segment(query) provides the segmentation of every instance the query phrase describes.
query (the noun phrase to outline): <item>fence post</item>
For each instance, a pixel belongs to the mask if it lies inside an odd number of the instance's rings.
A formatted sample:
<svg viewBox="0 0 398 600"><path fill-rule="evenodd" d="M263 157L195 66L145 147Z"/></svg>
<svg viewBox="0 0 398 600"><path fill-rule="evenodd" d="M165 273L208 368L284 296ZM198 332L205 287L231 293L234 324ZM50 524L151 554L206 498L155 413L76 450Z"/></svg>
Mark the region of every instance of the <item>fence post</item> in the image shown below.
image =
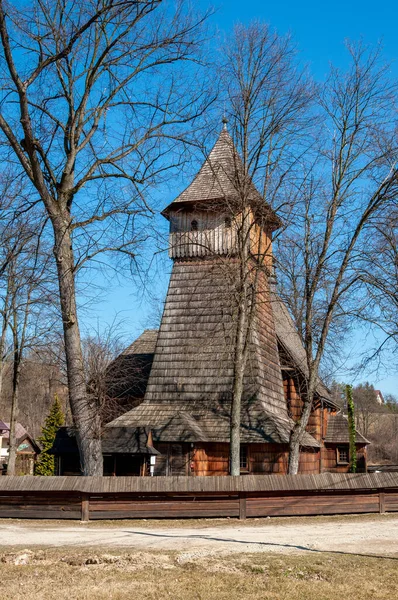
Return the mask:
<svg viewBox="0 0 398 600"><path fill-rule="evenodd" d="M87 494L82 494L81 499L81 522L85 522L89 521L89 495Z"/></svg>
<svg viewBox="0 0 398 600"><path fill-rule="evenodd" d="M245 520L246 518L246 495L241 493L239 496L239 519L241 520Z"/></svg>
<svg viewBox="0 0 398 600"><path fill-rule="evenodd" d="M379 513L381 514L385 513L385 494L384 490L379 490Z"/></svg>

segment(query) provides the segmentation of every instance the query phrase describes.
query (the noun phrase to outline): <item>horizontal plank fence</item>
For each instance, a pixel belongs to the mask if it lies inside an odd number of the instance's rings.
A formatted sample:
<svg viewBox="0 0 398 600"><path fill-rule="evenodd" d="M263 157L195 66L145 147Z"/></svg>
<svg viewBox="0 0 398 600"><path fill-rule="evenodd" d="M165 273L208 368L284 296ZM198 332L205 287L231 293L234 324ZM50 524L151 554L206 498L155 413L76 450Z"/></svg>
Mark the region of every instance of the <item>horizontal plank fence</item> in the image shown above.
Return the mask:
<svg viewBox="0 0 398 600"><path fill-rule="evenodd" d="M254 517L349 514L398 512L398 473L376 473L372 474L333 474L288 476L276 475L229 477L157 477L151 478L129 477L0 477L0 518L61 519L76 519L84 521L102 519L237 517L242 519Z"/></svg>

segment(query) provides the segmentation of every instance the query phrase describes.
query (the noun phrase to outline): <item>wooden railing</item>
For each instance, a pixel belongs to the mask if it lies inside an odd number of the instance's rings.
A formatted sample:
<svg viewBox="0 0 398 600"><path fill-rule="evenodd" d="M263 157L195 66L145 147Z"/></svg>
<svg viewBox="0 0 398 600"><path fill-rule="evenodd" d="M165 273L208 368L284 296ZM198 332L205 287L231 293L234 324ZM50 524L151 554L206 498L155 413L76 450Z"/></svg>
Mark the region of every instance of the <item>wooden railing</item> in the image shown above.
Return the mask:
<svg viewBox="0 0 398 600"><path fill-rule="evenodd" d="M159 477L149 478L127 477L5 477L0 479L0 518L77 519L84 521L92 519L178 518L223 517L237 517L241 519L256 517L398 512L398 473L377 473L371 474L332 474L287 476L193 477Z"/></svg>

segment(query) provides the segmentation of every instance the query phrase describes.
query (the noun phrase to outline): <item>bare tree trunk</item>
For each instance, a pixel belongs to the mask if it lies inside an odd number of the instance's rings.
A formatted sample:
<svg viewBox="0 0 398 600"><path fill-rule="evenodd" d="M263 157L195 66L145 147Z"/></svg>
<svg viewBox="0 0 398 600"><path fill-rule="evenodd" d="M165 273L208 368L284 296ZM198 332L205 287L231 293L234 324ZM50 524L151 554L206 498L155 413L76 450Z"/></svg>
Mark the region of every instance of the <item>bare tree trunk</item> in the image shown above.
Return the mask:
<svg viewBox="0 0 398 600"><path fill-rule="evenodd" d="M250 330L248 304L248 281L250 266L249 268L250 234L250 208L245 205L242 214L242 221L238 235L238 247L239 253L238 258L239 262L237 299L238 303L237 328L233 367L234 371L233 384L233 392L231 410L230 437L230 475L235 476L240 475L240 441L241 409L243 390L244 375L246 366Z"/></svg>
<svg viewBox="0 0 398 600"><path fill-rule="evenodd" d="M63 322L68 381L69 396L76 432L78 445L82 462L83 475L103 475L103 466L101 444L101 426L100 411L94 400L89 399L87 394L80 332L77 314L74 271L75 267L70 228L70 219L58 215L53 221L55 243L54 250L57 266L59 284L61 311Z"/></svg>
<svg viewBox="0 0 398 600"><path fill-rule="evenodd" d="M261 214L267 204L257 199L254 203L253 184L259 185L263 192L263 200L274 207L280 204L280 198L287 198L285 188L286 175L296 168L297 156L295 146L297 140L302 140L310 121L307 111L312 96L311 85L305 75L297 68L289 37L281 37L267 26L257 21L248 26L238 25L223 48L225 60L221 74L228 101L227 112L231 118L233 137L237 149L242 159L242 164L235 163L235 172L231 180L237 193L238 201L232 204L232 215L242 215L242 223L237 232L237 257L240 263L240 277L237 287L237 330L235 338L233 392L231 415L230 471L232 475L239 475L240 420L245 367L248 360L250 339L252 332L255 307L260 275L268 272L271 249L263 247L263 240L281 225L275 215L271 219L271 213ZM231 176L226 172L223 177ZM258 227L258 242L256 231Z"/></svg>
<svg viewBox="0 0 398 600"><path fill-rule="evenodd" d="M315 388L315 383L314 372L312 372L308 383L307 401L304 404L302 413L300 418L293 428L291 433L289 445L289 451L288 474L296 475L299 469L300 449L300 445L308 423L311 413Z"/></svg>
<svg viewBox="0 0 398 600"><path fill-rule="evenodd" d="M6 356L7 335L7 331L9 322L9 303L10 291L8 283L7 288L6 294L4 300L2 315L2 323L0 341L0 401L1 399L3 384L4 367L4 363Z"/></svg>
<svg viewBox="0 0 398 600"><path fill-rule="evenodd" d="M21 348L20 341L18 337L18 317L16 289L14 274L11 274L9 282L12 287L12 322L13 344L13 369L12 392L9 441L9 454L7 468L7 475L15 475L17 448L16 426L19 412L18 399L21 360Z"/></svg>
<svg viewBox="0 0 398 600"><path fill-rule="evenodd" d="M2 330L0 340L0 399L1 399L3 383L4 365L4 360L6 344L6 333L8 324L7 317L5 316L3 317Z"/></svg>
<svg viewBox="0 0 398 600"><path fill-rule="evenodd" d="M15 475L17 451L17 446L16 427L18 419L19 409L19 389L20 371L21 363L18 349L14 355L12 401L11 410L9 440L9 454L7 466L7 475Z"/></svg>
<svg viewBox="0 0 398 600"><path fill-rule="evenodd" d="M245 366L246 361L244 348L245 344L247 325L247 318L245 301L240 307L238 318L236 342L235 350L234 365L233 396L231 410L230 443L230 475L235 476L240 475L240 436L241 414L241 405L243 390L243 385Z"/></svg>

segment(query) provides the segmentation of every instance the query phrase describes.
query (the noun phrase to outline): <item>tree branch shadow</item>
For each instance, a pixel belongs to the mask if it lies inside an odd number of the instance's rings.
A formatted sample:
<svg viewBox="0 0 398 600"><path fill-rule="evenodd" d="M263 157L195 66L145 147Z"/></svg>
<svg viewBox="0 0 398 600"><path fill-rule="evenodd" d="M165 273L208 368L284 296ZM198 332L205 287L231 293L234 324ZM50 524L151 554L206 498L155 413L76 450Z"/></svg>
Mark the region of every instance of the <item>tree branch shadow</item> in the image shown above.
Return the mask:
<svg viewBox="0 0 398 600"><path fill-rule="evenodd" d="M275 547L299 550L301 551L324 554L333 554L347 556L358 556L366 558L374 558L381 559L398 560L398 556L381 555L342 551L344 550L324 550L313 548L307 546L291 544L245 540L239 540L231 538L224 538L216 537L209 535L199 534L180 535L151 533L142 531L124 531L124 533L151 537L183 539L188 539L192 540L197 539L208 541L220 542L247 545L252 545L268 547Z"/></svg>

